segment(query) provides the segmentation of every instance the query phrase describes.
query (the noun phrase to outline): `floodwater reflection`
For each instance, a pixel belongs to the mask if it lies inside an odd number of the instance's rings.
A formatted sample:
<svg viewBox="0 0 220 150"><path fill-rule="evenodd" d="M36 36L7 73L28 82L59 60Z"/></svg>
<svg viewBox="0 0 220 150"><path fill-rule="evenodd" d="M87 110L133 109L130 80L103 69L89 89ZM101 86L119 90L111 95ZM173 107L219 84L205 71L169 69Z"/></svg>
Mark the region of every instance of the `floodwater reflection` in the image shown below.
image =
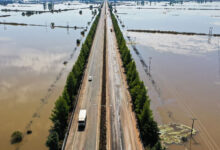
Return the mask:
<svg viewBox="0 0 220 150"><path fill-rule="evenodd" d="M125 36L126 36L131 49L132 54L136 62L139 73L146 86L148 87L148 93L151 99L151 106L155 118L159 124L177 123L191 126L192 122L191 118L196 118L195 124L195 128L198 132L191 142L188 142L182 145L169 145L169 149L174 150L179 150L190 149L197 150L220 149L220 135L216 133L220 133L220 100L220 60L219 37L205 36L197 36L179 35L143 33L127 32L127 29L160 30L165 31L209 33L210 28L212 33L220 33L219 22L220 2L214 2L203 3L189 2L168 4L168 2L146 2L140 5L133 2L121 2L116 6L118 18Z"/></svg>
<svg viewBox="0 0 220 150"><path fill-rule="evenodd" d="M220 120L219 114L220 112L220 103L219 99L220 95L220 88L219 67L220 67L218 43L220 39L216 37L211 39L211 43L208 43L208 36L192 36L178 35L160 34L138 33L128 33L131 39L135 39L136 47L143 61L148 65L149 57L151 57L151 77L145 74L143 67L137 54L133 50L132 53L138 67L141 77L148 87L150 96L152 100L152 108L154 112L156 120L161 124L165 124L171 122L185 124L191 127L191 118L196 118L195 125L195 129L199 131L198 135L194 137L196 142L192 142L192 149L196 150L211 149L211 148L218 149L220 146L218 142L220 138L219 132ZM189 143L182 146L171 145L169 149L180 149L189 148Z"/></svg>
<svg viewBox="0 0 220 150"><path fill-rule="evenodd" d="M220 33L220 16L217 14L220 14L220 2L215 2L199 3L193 2L175 3L169 6L168 2L152 2L152 5L147 1L144 6L137 5L135 2L125 2L116 7L118 16L127 29L159 30L170 31L187 32L208 33L210 27L213 27L213 33Z"/></svg>
<svg viewBox="0 0 220 150"><path fill-rule="evenodd" d="M55 101L61 94L66 81L66 78L74 63L79 53L80 46L77 49L76 41L77 39L84 40L81 34L81 30L69 30L67 35L66 29L58 28L53 29L48 28L25 26L8 26L0 25L0 108L0 141L1 149L10 150L19 149L30 150L46 150L45 142L48 135L48 131L51 125L49 118ZM25 18L15 13L11 13L11 17L4 18L5 21L9 21L27 23L44 23L46 19L49 24L52 20L57 25L66 25L67 21L71 25L81 26L85 27L88 26L87 22L91 21L92 15L89 9L83 11L83 15L79 16L78 11L74 11L65 16L66 12L54 15L49 13L47 14L42 14L42 20L40 15L32 16L29 18ZM25 134L24 139L21 144L10 145L10 137L13 131L19 130L26 134L27 129L33 132L29 135Z"/></svg>

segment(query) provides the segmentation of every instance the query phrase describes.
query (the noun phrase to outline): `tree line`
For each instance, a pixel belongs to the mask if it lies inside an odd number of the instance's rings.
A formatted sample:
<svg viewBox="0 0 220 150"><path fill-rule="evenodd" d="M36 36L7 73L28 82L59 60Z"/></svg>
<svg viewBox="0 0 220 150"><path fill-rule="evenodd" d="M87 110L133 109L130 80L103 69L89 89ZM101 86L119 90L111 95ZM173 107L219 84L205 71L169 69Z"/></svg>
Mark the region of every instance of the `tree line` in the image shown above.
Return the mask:
<svg viewBox="0 0 220 150"><path fill-rule="evenodd" d="M157 150L161 150L162 148L160 141L159 134L159 130L156 122L154 121L151 109L150 108L150 99L147 94L147 90L143 82L140 78L137 70L135 62L132 57L130 51L127 46L125 40L118 24L117 20L112 12L112 8L110 5L111 12L111 16L116 36L118 46L122 61L123 61L123 66L125 70L127 81L129 87L129 91L131 95L133 105L132 106L134 111L135 111L138 127L140 131L140 137L145 148L148 149Z"/></svg>
<svg viewBox="0 0 220 150"><path fill-rule="evenodd" d="M90 51L95 34L98 23L100 16L100 11L93 23L85 41L82 45L80 53L72 69L67 78L65 86L62 95L56 100L50 119L51 120L53 124L49 131L49 135L47 140L46 142L46 146L51 150L57 150L61 149L64 137L67 129L69 116L73 110L73 107L76 102L76 96L78 92L78 90L82 81L83 74L87 63Z"/></svg>

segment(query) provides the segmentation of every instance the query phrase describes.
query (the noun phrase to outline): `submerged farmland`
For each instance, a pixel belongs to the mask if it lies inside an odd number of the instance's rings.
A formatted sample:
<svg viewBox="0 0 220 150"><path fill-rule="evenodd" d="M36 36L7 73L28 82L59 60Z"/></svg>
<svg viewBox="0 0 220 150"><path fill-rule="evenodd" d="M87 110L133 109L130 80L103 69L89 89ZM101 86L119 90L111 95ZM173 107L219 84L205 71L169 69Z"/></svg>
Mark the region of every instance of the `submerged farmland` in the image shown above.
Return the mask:
<svg viewBox="0 0 220 150"><path fill-rule="evenodd" d="M13 150L16 148L21 149L30 149L43 150L47 149L45 145L46 140L49 133L48 131L51 125L49 118L55 101L61 94L68 74L76 60L80 51L80 45L77 46L77 41L84 41L84 37L86 36L91 24L94 20L94 12L99 5L95 4L86 4L78 2L64 3L58 4L54 4L53 9L74 9L68 11L40 13L34 14L30 16L22 15L22 12L10 11L1 11L1 15L7 15L7 17L1 17L0 22L3 22L0 26L0 70L1 74L0 79L0 91L1 95L0 102L0 123L1 127L0 132L0 144L2 149ZM10 9L40 11L48 11L47 4L45 9L43 4L11 4L6 6L0 6L0 9ZM20 144L10 145L10 135L16 130L21 131L24 135L23 140ZM41 26L24 26L9 24L4 24L7 22L30 24L37 24ZM59 26L63 26L63 28L53 28L52 25ZM93 5L92 9L88 6ZM82 10L81 14L78 12Z"/></svg>
<svg viewBox="0 0 220 150"><path fill-rule="evenodd" d="M220 138L218 125L220 126L219 114L220 102L219 104L220 78L220 51L219 44L220 38L212 35L220 33L220 17L216 14L220 14L220 2L214 2L201 3L193 2L174 3L162 2L152 2L146 1L143 3L137 2L119 2L114 7L117 18L125 37L127 37L127 41L137 65L137 68L141 77L148 89L148 93L151 99L151 105L153 112L155 118L160 125L163 139L169 139L168 141L164 140L165 145L170 149L195 149L193 150L219 149L220 146L218 142ZM194 128L197 132L193 132L192 139L190 134L191 130L184 129L191 129L192 123L192 119L196 119L194 123ZM182 32L187 33L201 33L207 35L195 35L181 34ZM178 125L177 131L170 129L173 124ZM134 32L137 30L148 30L153 32ZM169 34L170 30L180 34ZM162 31L162 33L153 31ZM181 139L185 137L188 139Z"/></svg>

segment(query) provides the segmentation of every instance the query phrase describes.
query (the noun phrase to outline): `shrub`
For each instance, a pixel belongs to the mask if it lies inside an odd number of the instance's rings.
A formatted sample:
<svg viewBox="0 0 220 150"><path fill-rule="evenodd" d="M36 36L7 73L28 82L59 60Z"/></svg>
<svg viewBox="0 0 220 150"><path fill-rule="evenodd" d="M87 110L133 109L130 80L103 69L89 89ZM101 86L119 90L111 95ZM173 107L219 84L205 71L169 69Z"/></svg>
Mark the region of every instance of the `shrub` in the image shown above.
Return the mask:
<svg viewBox="0 0 220 150"><path fill-rule="evenodd" d="M23 137L22 133L19 131L14 131L11 136L11 144L13 144L21 142Z"/></svg>

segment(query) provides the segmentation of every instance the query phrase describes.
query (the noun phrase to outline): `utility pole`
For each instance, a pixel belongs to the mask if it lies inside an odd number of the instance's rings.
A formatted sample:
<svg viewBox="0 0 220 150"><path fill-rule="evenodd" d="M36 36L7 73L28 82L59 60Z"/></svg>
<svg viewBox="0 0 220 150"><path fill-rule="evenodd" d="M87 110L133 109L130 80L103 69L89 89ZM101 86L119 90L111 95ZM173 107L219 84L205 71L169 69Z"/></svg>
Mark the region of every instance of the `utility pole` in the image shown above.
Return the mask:
<svg viewBox="0 0 220 150"><path fill-rule="evenodd" d="M212 36L212 33L213 27L210 27L209 30L209 36Z"/></svg>
<svg viewBox="0 0 220 150"><path fill-rule="evenodd" d="M192 139L192 135L194 126L194 121L198 119L194 118L192 118L192 122L193 120L192 125L191 133L191 137Z"/></svg>
<svg viewBox="0 0 220 150"><path fill-rule="evenodd" d="M5 20L3 20L4 24L4 31L8 29L7 28L5 24Z"/></svg>
<svg viewBox="0 0 220 150"><path fill-rule="evenodd" d="M47 33L47 22L45 22L45 27Z"/></svg>
<svg viewBox="0 0 220 150"><path fill-rule="evenodd" d="M67 22L67 33L69 36L69 22Z"/></svg>
<svg viewBox="0 0 220 150"><path fill-rule="evenodd" d="M219 80L220 78L220 52L219 39L218 42L218 55L219 67Z"/></svg>
<svg viewBox="0 0 220 150"><path fill-rule="evenodd" d="M149 70L148 71L150 77L151 72L150 74L151 67L151 63L152 57L149 57Z"/></svg>
<svg viewBox="0 0 220 150"><path fill-rule="evenodd" d="M209 45L211 43L212 33L213 27L210 27L209 30L208 41Z"/></svg>

